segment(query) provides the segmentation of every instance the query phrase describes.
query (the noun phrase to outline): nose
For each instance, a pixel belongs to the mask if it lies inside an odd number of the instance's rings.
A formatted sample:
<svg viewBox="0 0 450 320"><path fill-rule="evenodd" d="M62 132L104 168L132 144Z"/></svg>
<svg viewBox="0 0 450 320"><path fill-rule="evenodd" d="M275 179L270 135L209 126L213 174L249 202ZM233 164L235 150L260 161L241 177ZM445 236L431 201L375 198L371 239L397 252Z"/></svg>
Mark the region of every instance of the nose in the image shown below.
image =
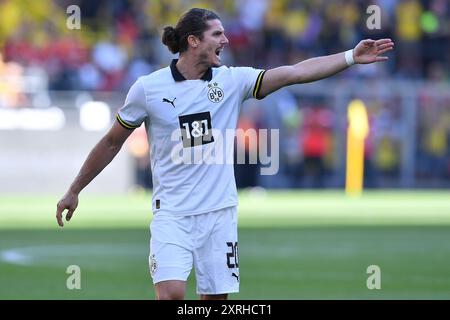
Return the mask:
<svg viewBox="0 0 450 320"><path fill-rule="evenodd" d="M223 36L222 42L221 40L222 45L228 45L229 43L229 42L228 38L224 35Z"/></svg>

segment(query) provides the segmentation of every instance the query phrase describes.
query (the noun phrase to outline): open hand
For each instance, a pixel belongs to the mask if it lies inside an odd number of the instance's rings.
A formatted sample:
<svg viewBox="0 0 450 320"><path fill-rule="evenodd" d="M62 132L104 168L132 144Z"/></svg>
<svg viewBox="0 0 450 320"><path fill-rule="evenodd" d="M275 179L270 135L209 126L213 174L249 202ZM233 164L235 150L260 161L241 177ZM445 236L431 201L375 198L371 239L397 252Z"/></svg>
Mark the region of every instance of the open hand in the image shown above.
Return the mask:
<svg viewBox="0 0 450 320"><path fill-rule="evenodd" d="M377 40L367 39L359 42L359 44L355 47L353 52L354 58L355 63L362 64L367 64L375 62L385 61L388 60L388 57L382 56L384 53L393 49L394 45L393 41L390 39L383 39Z"/></svg>

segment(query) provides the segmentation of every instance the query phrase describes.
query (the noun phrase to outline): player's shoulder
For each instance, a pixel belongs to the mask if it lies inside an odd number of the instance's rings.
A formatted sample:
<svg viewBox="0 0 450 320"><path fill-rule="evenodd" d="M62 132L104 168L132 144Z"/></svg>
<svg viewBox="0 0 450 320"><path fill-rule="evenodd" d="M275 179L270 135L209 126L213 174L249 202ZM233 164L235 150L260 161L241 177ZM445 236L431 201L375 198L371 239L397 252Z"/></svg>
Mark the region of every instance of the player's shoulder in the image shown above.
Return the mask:
<svg viewBox="0 0 450 320"><path fill-rule="evenodd" d="M170 68L166 67L167 68L162 68L152 72L146 75L139 76L130 88L130 92L134 92L139 95L141 92L145 92L146 94L156 87L165 86L169 85L171 81L173 81L171 77Z"/></svg>
<svg viewBox="0 0 450 320"><path fill-rule="evenodd" d="M250 71L255 69L251 67L241 66L228 66L222 65L222 66L215 68L213 68L214 76L228 76L233 77L238 76L244 73L248 73Z"/></svg>
<svg viewBox="0 0 450 320"><path fill-rule="evenodd" d="M138 81L146 82L149 81L158 81L171 80L172 78L170 70L170 67L165 67L152 72L149 74L138 77Z"/></svg>

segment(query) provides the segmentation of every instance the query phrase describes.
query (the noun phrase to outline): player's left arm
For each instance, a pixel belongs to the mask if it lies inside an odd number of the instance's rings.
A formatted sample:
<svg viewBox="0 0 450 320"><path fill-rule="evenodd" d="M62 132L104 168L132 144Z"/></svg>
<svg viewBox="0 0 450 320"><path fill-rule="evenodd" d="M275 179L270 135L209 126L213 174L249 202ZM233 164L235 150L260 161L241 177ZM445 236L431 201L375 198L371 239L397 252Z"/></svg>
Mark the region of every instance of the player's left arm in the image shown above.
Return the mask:
<svg viewBox="0 0 450 320"><path fill-rule="evenodd" d="M337 54L312 58L290 66L283 66L265 71L257 97L262 98L275 91L283 87L295 84L312 82L329 77L349 67L345 57L345 51ZM387 61L388 57L382 55L393 48L394 44L391 39L386 39L374 40L368 39L360 41L353 51L353 59L355 64L366 64L383 61Z"/></svg>

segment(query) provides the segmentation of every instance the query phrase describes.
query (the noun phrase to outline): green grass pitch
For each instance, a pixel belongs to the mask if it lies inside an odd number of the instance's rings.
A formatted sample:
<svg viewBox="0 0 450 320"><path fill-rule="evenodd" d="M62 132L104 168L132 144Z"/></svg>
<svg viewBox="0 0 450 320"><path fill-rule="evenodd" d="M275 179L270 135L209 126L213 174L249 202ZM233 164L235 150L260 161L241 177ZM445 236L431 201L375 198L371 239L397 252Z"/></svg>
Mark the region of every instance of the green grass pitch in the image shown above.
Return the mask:
<svg viewBox="0 0 450 320"><path fill-rule="evenodd" d="M337 191L273 191L269 192L241 192L239 196L239 254L241 293L230 295L230 299L450 299L450 199L448 191L371 191L358 198L350 198ZM149 226L151 219L150 194L134 194L125 196L81 196L79 206L71 222L61 229L57 225L54 217L57 197L17 196L0 196L0 299L155 299L148 268ZM68 290L66 286L67 275L66 270L69 265L78 265L81 269L81 290ZM369 290L366 285L369 265L378 265L381 270L381 289ZM196 299L194 277L192 272L187 289L187 299Z"/></svg>

